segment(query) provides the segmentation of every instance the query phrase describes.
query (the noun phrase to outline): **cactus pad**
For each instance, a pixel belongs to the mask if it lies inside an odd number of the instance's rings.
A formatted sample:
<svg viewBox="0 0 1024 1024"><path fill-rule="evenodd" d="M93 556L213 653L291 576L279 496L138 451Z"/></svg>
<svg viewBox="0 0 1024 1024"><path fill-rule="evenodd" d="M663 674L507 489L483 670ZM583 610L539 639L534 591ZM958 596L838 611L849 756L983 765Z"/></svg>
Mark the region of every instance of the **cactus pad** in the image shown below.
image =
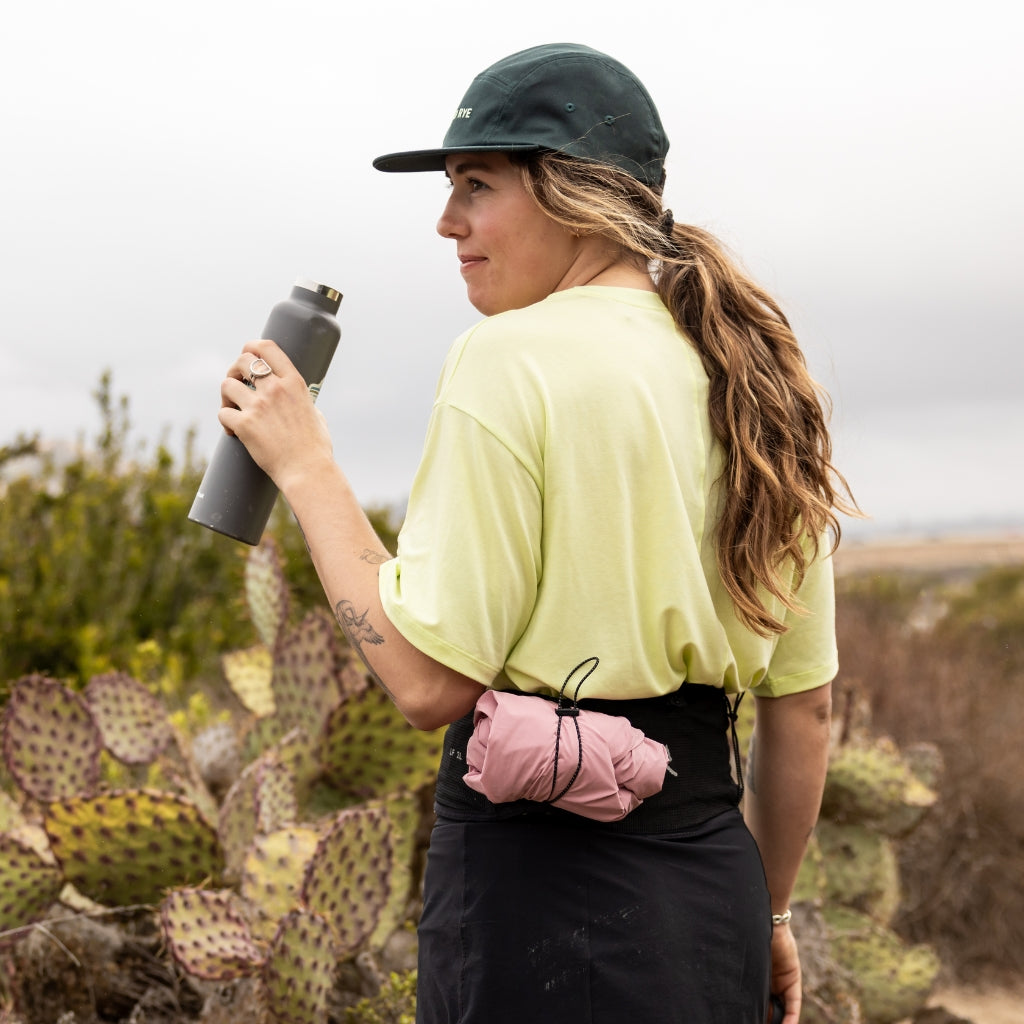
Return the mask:
<svg viewBox="0 0 1024 1024"><path fill-rule="evenodd" d="M90 798L77 798L52 803L46 808L44 826L68 881L90 898L109 905L157 902L166 887L198 882L220 871L220 853L215 832L191 802L177 795L146 790L121 790Z"/></svg>
<svg viewBox="0 0 1024 1024"><path fill-rule="evenodd" d="M53 862L48 862L39 852L12 835L0 835L0 933L21 927L38 919L58 897L63 884L63 879L59 868Z"/></svg>
<svg viewBox="0 0 1024 1024"><path fill-rule="evenodd" d="M253 647L230 652L222 656L221 663L223 672L231 689L245 708L259 717L272 715L276 708L272 687L273 657L269 647L261 644Z"/></svg>
<svg viewBox="0 0 1024 1024"><path fill-rule="evenodd" d="M221 807L218 822L218 835L225 854L226 866L230 874L237 874L246 850L256 834L269 832L294 821L297 810L294 785L290 768L280 760L278 752L272 749L247 767L228 792Z"/></svg>
<svg viewBox="0 0 1024 1024"><path fill-rule="evenodd" d="M282 636L276 652L273 685L277 716L283 729L303 728L311 735L318 735L328 714L339 704L342 695L339 686L339 651L333 622L323 611L312 611L296 626Z"/></svg>
<svg viewBox="0 0 1024 1024"><path fill-rule="evenodd" d="M61 683L38 674L21 678L12 689L4 718L3 750L8 769L19 784L29 795L43 803L77 795L89 795L95 791L100 772L101 735L84 700Z"/></svg>
<svg viewBox="0 0 1024 1024"><path fill-rule="evenodd" d="M0 832L10 832L24 824L25 820L18 806L7 793L0 789Z"/></svg>
<svg viewBox="0 0 1024 1024"><path fill-rule="evenodd" d="M342 792L364 800L399 791L415 791L435 778L443 741L442 730L426 733L413 730L381 689L373 686L360 695L350 697L331 714L324 732L321 753L325 775Z"/></svg>
<svg viewBox="0 0 1024 1024"><path fill-rule="evenodd" d="M371 949L381 949L391 935L405 921L413 886L413 876L412 871L416 837L420 819L419 801L413 794L398 794L381 802L391 824L392 852L392 865L389 883L389 896L368 943Z"/></svg>
<svg viewBox="0 0 1024 1024"><path fill-rule="evenodd" d="M306 802L314 785L323 772L318 755L318 745L313 742L304 730L297 728L290 731L280 739L275 748L281 763L287 766L291 774L296 799L299 804Z"/></svg>
<svg viewBox="0 0 1024 1024"><path fill-rule="evenodd" d="M219 810L217 832L224 856L226 873L229 881L236 877L246 851L257 831L257 800L259 761L249 765L228 791Z"/></svg>
<svg viewBox="0 0 1024 1024"><path fill-rule="evenodd" d="M392 862L391 823L382 807L361 806L343 810L337 816L330 830L323 836L307 868L303 886L303 897L307 906L327 919L338 937L340 944L339 956L347 955L357 948L373 931L388 899Z"/></svg>
<svg viewBox="0 0 1024 1024"><path fill-rule="evenodd" d="M238 777L242 768L240 744L234 728L229 721L218 720L197 730L190 738L188 745L191 751L191 758L200 778L207 789L213 788L223 793Z"/></svg>
<svg viewBox="0 0 1024 1024"><path fill-rule="evenodd" d="M224 981L253 974L262 961L261 952L254 942L248 926L238 911L233 907L231 891L214 891L198 889L183 889L170 892L161 905L161 923L173 957L186 972L198 978L211 981Z"/></svg>
<svg viewBox="0 0 1024 1024"><path fill-rule="evenodd" d="M927 808L936 802L936 794L921 783L913 774L893 743L881 737L871 745L847 744L839 748L830 760L822 804L822 815L841 823L873 825L888 835L903 835L918 822Z"/></svg>
<svg viewBox="0 0 1024 1024"><path fill-rule="evenodd" d="M257 828L260 833L267 833L294 822L297 814L297 806L294 781L289 767L276 758L267 762L260 774L257 793Z"/></svg>
<svg viewBox="0 0 1024 1024"><path fill-rule="evenodd" d="M825 881L824 896L826 902L842 905L865 913L880 924L889 925L899 909L901 893L898 859L893 839L860 825L840 825L825 819L818 822L816 832L824 868Z"/></svg>
<svg viewBox="0 0 1024 1024"><path fill-rule="evenodd" d="M267 1005L278 1024L305 1024L326 1019L327 998L330 990L337 959L334 951L331 930L326 920L318 914L296 908L282 920L263 967L261 975Z"/></svg>
<svg viewBox="0 0 1024 1024"><path fill-rule="evenodd" d="M268 648L274 648L287 620L289 609L289 594L276 544L268 537L251 551L247 559L245 573L245 590L251 619L259 635Z"/></svg>
<svg viewBox="0 0 1024 1024"><path fill-rule="evenodd" d="M257 909L261 921L253 926L261 938L270 939L281 917L300 902L300 892L305 871L317 848L319 837L313 829L301 827L289 827L255 838L246 855L242 874L241 891L244 898Z"/></svg>
<svg viewBox="0 0 1024 1024"><path fill-rule="evenodd" d="M823 912L831 938L831 949L836 961L850 980L861 1006L864 1020L888 1024L914 1016L924 1005L939 973L940 963L932 948L924 945L907 946L893 932L873 921L870 917L842 907L826 906Z"/></svg>
<svg viewBox="0 0 1024 1024"><path fill-rule="evenodd" d="M104 744L113 756L125 764L137 765L151 763L172 740L172 732L165 709L159 700L140 683L126 673L109 673L93 677L85 690L85 698L102 735Z"/></svg>

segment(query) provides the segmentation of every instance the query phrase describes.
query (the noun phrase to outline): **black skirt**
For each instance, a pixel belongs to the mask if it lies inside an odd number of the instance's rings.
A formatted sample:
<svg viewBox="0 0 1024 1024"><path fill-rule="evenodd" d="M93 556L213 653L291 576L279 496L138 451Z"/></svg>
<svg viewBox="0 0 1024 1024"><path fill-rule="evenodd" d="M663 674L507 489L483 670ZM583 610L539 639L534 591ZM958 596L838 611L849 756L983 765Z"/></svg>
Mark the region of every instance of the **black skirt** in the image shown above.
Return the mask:
<svg viewBox="0 0 1024 1024"><path fill-rule="evenodd" d="M451 727L438 783L437 814L428 855L419 937L418 1024L764 1024L769 988L771 923L769 899L760 856L736 806L738 792L730 773L727 720L720 690L689 686L672 698L635 702L589 702L592 707L624 713L651 737L668 743L680 775L621 822L607 826L542 804L482 805L462 781L467 722Z"/></svg>

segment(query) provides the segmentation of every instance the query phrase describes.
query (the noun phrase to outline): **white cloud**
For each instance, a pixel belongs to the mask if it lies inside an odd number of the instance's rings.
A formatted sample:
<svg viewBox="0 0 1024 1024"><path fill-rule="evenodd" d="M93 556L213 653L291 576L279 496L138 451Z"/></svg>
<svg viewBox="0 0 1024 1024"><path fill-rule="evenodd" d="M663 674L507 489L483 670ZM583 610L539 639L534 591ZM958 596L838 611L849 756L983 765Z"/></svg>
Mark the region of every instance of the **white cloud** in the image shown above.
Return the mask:
<svg viewBox="0 0 1024 1024"><path fill-rule="evenodd" d="M369 167L373 155L437 142L468 81L483 66L517 48L560 38L589 43L616 55L640 74L655 96L672 139L668 198L677 215L716 229L792 312L815 370L837 394L839 446L860 461L857 475L872 481L873 458L856 454L911 429L898 411L1018 398L1022 366L1016 299L1022 212L1021 83L1004 7L988 0L964 8L918 1L840 6L798 1L665 7L642 14L605 1L562 8L535 0L499 8L439 9L418 3L352 6L332 2L181 2L170 7L103 0L90 4L39 1L8 12L0 48L0 111L6 139L0 210L0 286L3 311L0 444L23 428L69 437L92 425L90 393L103 367L113 367L115 390L131 393L137 430L146 436L199 425L201 443L213 444L219 373L297 276L315 277L343 290L341 346L320 401L337 437L336 450L365 501L405 496L440 362L451 338L473 320L451 254L432 229L445 194L437 175L379 175ZM918 463L932 473L962 459L964 475L1005 455L987 420L965 421L978 443L960 446L921 436ZM842 436L882 410L896 415L885 435Z"/></svg>

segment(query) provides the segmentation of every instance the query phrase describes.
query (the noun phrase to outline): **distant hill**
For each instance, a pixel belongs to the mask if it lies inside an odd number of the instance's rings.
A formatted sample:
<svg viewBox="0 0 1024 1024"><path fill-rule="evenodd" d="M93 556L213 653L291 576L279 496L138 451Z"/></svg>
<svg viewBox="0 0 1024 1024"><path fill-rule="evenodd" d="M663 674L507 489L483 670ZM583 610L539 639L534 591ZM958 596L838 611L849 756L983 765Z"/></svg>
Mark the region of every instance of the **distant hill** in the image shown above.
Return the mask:
<svg viewBox="0 0 1024 1024"><path fill-rule="evenodd" d="M865 572L898 571L945 572L1024 563L1024 531L1000 534L933 536L901 536L897 538L873 540L844 539L835 557L836 570L839 575Z"/></svg>

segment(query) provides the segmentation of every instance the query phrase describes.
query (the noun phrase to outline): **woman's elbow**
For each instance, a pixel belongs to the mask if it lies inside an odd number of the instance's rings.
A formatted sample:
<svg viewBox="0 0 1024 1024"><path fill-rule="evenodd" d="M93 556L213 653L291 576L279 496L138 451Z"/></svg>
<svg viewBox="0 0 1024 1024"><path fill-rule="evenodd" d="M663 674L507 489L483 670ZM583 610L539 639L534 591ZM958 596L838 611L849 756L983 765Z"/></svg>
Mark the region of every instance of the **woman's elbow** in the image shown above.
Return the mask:
<svg viewBox="0 0 1024 1024"><path fill-rule="evenodd" d="M399 710L411 727L419 731L431 732L448 725L454 720L438 712L436 707L430 706L418 706L398 705Z"/></svg>
<svg viewBox="0 0 1024 1024"><path fill-rule="evenodd" d="M436 685L423 685L407 690L395 699L396 705L411 727L418 730L429 732L446 726L472 712L479 697L485 687L465 677L459 676L455 679L448 678L437 681Z"/></svg>

